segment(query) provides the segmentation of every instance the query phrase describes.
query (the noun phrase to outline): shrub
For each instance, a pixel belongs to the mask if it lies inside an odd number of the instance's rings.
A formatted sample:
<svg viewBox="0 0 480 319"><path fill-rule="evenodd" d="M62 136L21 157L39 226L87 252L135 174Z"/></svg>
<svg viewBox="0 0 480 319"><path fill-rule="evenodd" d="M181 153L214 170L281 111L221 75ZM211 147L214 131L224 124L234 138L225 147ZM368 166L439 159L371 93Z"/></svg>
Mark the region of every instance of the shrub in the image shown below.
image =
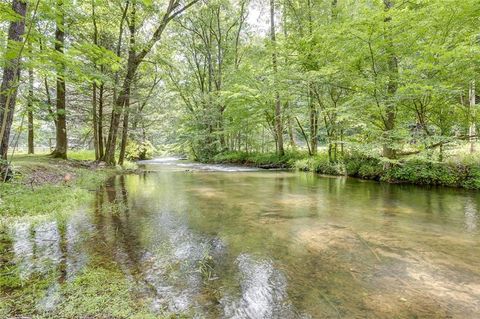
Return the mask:
<svg viewBox="0 0 480 319"><path fill-rule="evenodd" d="M333 175L346 175L345 166L341 163L334 163L330 162L326 154L321 154L314 157L303 158L301 159L296 159L292 166L299 170L304 171L308 171L315 172L320 174Z"/></svg>
<svg viewBox="0 0 480 319"><path fill-rule="evenodd" d="M438 163L419 160L412 160L410 161L406 161L398 165L393 166L386 172L382 179L383 180L391 182L406 182L415 184L430 185L458 186L465 177L465 167L459 165L455 165L444 163Z"/></svg>
<svg viewBox="0 0 480 319"><path fill-rule="evenodd" d="M383 166L379 159L372 158L360 156L351 155L345 158L345 166L346 174L350 176L373 180L379 180L383 173Z"/></svg>
<svg viewBox="0 0 480 319"><path fill-rule="evenodd" d="M128 160L144 160L153 158L153 153L154 155L155 150L154 146L148 141L141 142L137 142L132 140L128 140L126 146L125 155Z"/></svg>
<svg viewBox="0 0 480 319"><path fill-rule="evenodd" d="M247 153L241 152L237 152L233 151L231 152L226 152L217 154L211 159L215 163L243 163L246 161L247 157Z"/></svg>
<svg viewBox="0 0 480 319"><path fill-rule="evenodd" d="M295 161L293 165L294 168L301 171L309 171L311 170L310 163L309 159L305 158L307 159L300 159Z"/></svg>
<svg viewBox="0 0 480 319"><path fill-rule="evenodd" d="M470 166L464 180L462 181L462 185L464 188L471 189L480 189L480 165L476 164Z"/></svg>
<svg viewBox="0 0 480 319"><path fill-rule="evenodd" d="M243 164L256 166L260 167L283 168L287 168L294 167L295 161L300 158L304 156L302 153L294 152L289 152L282 156L275 153L249 153L234 151L230 152L226 152L220 153L212 157L210 161L216 163L226 163Z"/></svg>
<svg viewBox="0 0 480 319"><path fill-rule="evenodd" d="M346 175L366 179L398 183L407 183L425 185L438 185L456 187L462 187L470 189L480 189L480 166L476 161L449 162L445 163L433 162L424 158L417 158L401 161L391 162L389 168L384 169L384 164L380 159L357 153L343 157L342 162L330 163L327 153L321 153L313 157L309 156L304 153L296 152L287 153L283 156L279 156L274 153L259 153L227 152L216 155L212 160L217 163L233 163L254 165L260 167L291 167L303 171L307 171L329 175Z"/></svg>

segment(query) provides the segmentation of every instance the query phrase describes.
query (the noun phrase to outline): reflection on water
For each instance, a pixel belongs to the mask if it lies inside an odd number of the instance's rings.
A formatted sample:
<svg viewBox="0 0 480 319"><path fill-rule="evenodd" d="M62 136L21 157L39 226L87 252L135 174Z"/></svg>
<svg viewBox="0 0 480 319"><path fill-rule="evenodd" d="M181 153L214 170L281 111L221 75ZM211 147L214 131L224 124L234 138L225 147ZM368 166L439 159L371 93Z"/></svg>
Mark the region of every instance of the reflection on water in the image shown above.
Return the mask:
<svg viewBox="0 0 480 319"><path fill-rule="evenodd" d="M256 261L250 256L246 254L241 254L236 261L240 273L239 280L240 280L241 294L239 298L235 300L228 296L226 296L220 301L224 308L224 316L228 318L242 319L251 318L299 318L288 299L287 290L287 281L283 273L276 269L272 262L266 261Z"/></svg>
<svg viewBox="0 0 480 319"><path fill-rule="evenodd" d="M470 197L466 199L465 208L465 228L467 231L474 232L477 230L478 220L478 208L473 198Z"/></svg>
<svg viewBox="0 0 480 319"><path fill-rule="evenodd" d="M88 221L88 215L83 212L79 212L76 214L72 214L67 224L61 221L55 221L41 222L34 224L25 222L13 225L12 230L14 261L18 270L19 277L26 282L29 282L30 278L34 276L39 277L53 278L43 296L38 300L36 306L39 311L50 311L55 309L61 297L61 283L67 280L72 280L79 271L87 264L88 257L86 253L80 246L84 234L89 232L90 225Z"/></svg>
<svg viewBox="0 0 480 319"><path fill-rule="evenodd" d="M38 310L55 312L62 299L62 287L87 268L113 263L119 267L127 280L133 283L134 295L156 313L173 312L197 318L476 318L480 310L480 268L479 195L461 190L420 188L409 186L387 185L342 178L328 178L289 172L245 171L241 169L220 167L219 172L211 172L216 167L187 164L188 168L169 161L147 167L152 172L139 175L117 176L98 192L90 212L78 212L65 221L52 221L34 224L22 223L12 228L14 260L23 279L28 280L31 276L53 274L42 298L36 301Z"/></svg>

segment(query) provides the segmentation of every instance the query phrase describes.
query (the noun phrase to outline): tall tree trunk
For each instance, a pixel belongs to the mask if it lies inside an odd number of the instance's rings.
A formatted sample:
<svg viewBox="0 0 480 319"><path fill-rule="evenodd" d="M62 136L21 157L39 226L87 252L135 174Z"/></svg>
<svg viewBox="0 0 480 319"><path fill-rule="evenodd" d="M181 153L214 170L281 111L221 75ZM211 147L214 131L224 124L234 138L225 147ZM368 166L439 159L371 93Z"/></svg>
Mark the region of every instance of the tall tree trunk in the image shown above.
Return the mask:
<svg viewBox="0 0 480 319"><path fill-rule="evenodd" d="M383 156L390 159L394 159L396 156L396 152L394 147L392 147L393 142L391 136L392 132L395 128L396 106L394 100L398 85L397 83L398 79L398 60L396 55L395 55L393 43L390 35L388 35L386 40L388 61L387 65L388 69L388 75L387 92L385 121L384 126L385 126L384 137L385 141L383 147ZM384 0L385 10L388 11L392 9L394 5L393 0ZM389 15L385 20L386 25L391 22L391 18Z"/></svg>
<svg viewBox="0 0 480 319"><path fill-rule="evenodd" d="M97 128L98 136L98 141L99 159L102 159L104 156L103 127L103 102L104 84L102 83L99 88L99 92L98 111L98 130Z"/></svg>
<svg viewBox="0 0 480 319"><path fill-rule="evenodd" d="M100 159L99 142L98 134L97 111L97 84L94 79L92 86L92 117L93 133L94 137L93 138L95 154L95 158L97 161ZM91 0L92 12L92 20L94 28L93 37L93 41L95 45L98 45L98 30L96 21L95 6L95 0ZM96 64L95 67L96 69Z"/></svg>
<svg viewBox="0 0 480 319"><path fill-rule="evenodd" d="M131 7L129 25L130 36L129 41L129 52L127 66L127 75L121 92L118 98L121 99L121 106L117 103L113 112L112 121L107 148L105 161L110 164L115 164L115 155L116 137L119 127L121 114L124 113L124 120L122 134L122 139L120 153L119 164L123 164L125 154L126 142L128 135L128 119L129 97L131 90L131 85L135 75L138 65L136 61L135 41L136 31L136 1L132 0Z"/></svg>
<svg viewBox="0 0 480 319"><path fill-rule="evenodd" d="M154 32L151 39L144 45L138 54L129 55L126 74L124 79L123 84L118 96L115 100L114 107L113 107L109 133L104 159L109 165L115 165L115 157L116 143L120 120L123 110L123 108L126 103L132 82L139 65L142 63L146 55L151 51L153 47L160 39L168 23L177 16L196 3L199 0L193 0L185 5L181 6L179 0L170 0L166 11Z"/></svg>
<svg viewBox="0 0 480 319"><path fill-rule="evenodd" d="M47 101L47 110L50 117L53 120L55 128L55 133L57 129L57 119L54 111L53 110L53 106L48 79L47 75L45 75L43 79L45 90L46 97ZM41 37L39 40L39 44L40 52L44 54L44 49Z"/></svg>
<svg viewBox="0 0 480 319"><path fill-rule="evenodd" d="M278 154L282 156L284 155L283 132L282 114L282 110L280 96L278 88L278 81L277 77L278 69L276 41L275 24L275 0L270 0L270 26L271 30L270 34L271 40L273 46L272 59L272 63L274 74L274 81L275 91L274 95L275 105L274 111L275 117L274 121L275 123L275 129L277 149Z"/></svg>
<svg viewBox="0 0 480 319"><path fill-rule="evenodd" d="M30 65L29 70L29 78L28 101L27 109L28 125L28 154L34 154L34 133L33 112L33 108L34 90L33 86L34 78L33 69Z"/></svg>
<svg viewBox="0 0 480 319"><path fill-rule="evenodd" d="M110 128L105 143L104 155L100 158L110 165L115 165L115 159L116 137L120 118L124 103L124 97L117 95L117 89L119 82L119 73L117 70L115 77L113 95L114 105L112 111L110 122ZM123 28L131 1L127 1L122 14L119 30L116 52L117 56L120 58L123 35ZM127 73L122 87L130 86L130 81L134 78L131 75L133 66L131 65L134 61L129 58L127 68Z"/></svg>
<svg viewBox="0 0 480 319"><path fill-rule="evenodd" d="M57 121L56 134L56 147L52 154L53 157L67 159L67 154L68 143L67 139L66 116L66 99L65 93L66 89L65 80L65 64L62 60L57 70L57 84L56 107L56 117ZM55 51L59 52L63 60L64 53L64 44L65 40L64 25L64 5L63 0L57 0L56 11Z"/></svg>
<svg viewBox="0 0 480 319"><path fill-rule="evenodd" d="M470 85L469 92L470 124L469 130L470 142L470 153L474 153L476 150L476 140L477 142L476 135L476 94L475 81L472 81Z"/></svg>
<svg viewBox="0 0 480 319"><path fill-rule="evenodd" d="M98 128L97 107L97 85L95 81L94 81L92 85L92 117L93 133L93 137L95 156L95 160L99 161L100 157L99 143L98 134Z"/></svg>
<svg viewBox="0 0 480 319"><path fill-rule="evenodd" d="M309 111L310 129L310 145L311 155L317 154L318 144L318 111L314 101L313 83L309 81L308 86ZM311 38L313 31L312 5L311 0L310 0L307 1L308 11L308 33Z"/></svg>
<svg viewBox="0 0 480 319"><path fill-rule="evenodd" d="M123 83L122 88L117 98L113 107L110 128L108 136L107 143L105 151L104 161L110 165L115 165L115 153L116 149L117 137L121 116L128 97L130 86L138 66L135 62L130 59L127 65L127 73Z"/></svg>
<svg viewBox="0 0 480 319"><path fill-rule="evenodd" d="M125 103L125 108L123 122L122 134L122 138L119 157L119 165L123 165L125 157L127 141L128 141L128 126L129 122L130 104L130 91L127 98L127 99Z"/></svg>
<svg viewBox="0 0 480 319"><path fill-rule="evenodd" d="M287 128L289 139L290 146L292 150L295 150L296 148L293 131L292 116L292 110L291 110L289 101L287 100L284 104L284 110L288 110L288 113L286 121ZM285 40L287 40L288 36L287 23L287 5L285 2L283 5L283 25L282 27L284 35ZM289 66L288 65L288 54L285 54L285 65Z"/></svg>
<svg viewBox="0 0 480 319"><path fill-rule="evenodd" d="M318 114L313 97L312 83L309 83L308 88L310 119L310 141L311 155L315 155L317 154L318 144Z"/></svg>
<svg viewBox="0 0 480 319"><path fill-rule="evenodd" d="M5 52L5 64L3 71L2 83L0 89L0 154L2 159L6 160L7 156L11 129L16 100L21 68L21 58L20 54L12 59L8 59L12 52L8 48ZM25 31L25 18L27 6L27 2L20 0L12 0L12 10L21 18L10 23L8 34L8 42L10 43L21 42Z"/></svg>
<svg viewBox="0 0 480 319"><path fill-rule="evenodd" d="M309 144L309 140L299 120L296 116L295 119L298 125L306 143L309 156L310 155L312 155L311 149Z"/></svg>
<svg viewBox="0 0 480 319"><path fill-rule="evenodd" d="M295 142L293 129L292 116L293 115L289 114L287 120L287 127L289 139L290 146L292 150L296 150L296 142ZM289 103L285 103L285 108L287 108L289 107Z"/></svg>

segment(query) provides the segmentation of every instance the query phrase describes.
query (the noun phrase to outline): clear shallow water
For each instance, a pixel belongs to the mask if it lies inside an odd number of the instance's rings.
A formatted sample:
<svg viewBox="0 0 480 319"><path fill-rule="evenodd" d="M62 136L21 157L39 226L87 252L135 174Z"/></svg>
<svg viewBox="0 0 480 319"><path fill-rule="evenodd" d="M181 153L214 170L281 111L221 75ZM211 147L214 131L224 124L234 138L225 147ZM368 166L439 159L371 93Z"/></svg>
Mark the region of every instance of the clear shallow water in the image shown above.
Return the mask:
<svg viewBox="0 0 480 319"><path fill-rule="evenodd" d="M254 170L237 167L191 164L172 160L143 163L148 172L139 175L117 176L97 192L92 208L75 214L67 221L17 225L12 232L14 259L23 278L47 272L53 268L61 269L60 276L53 278L43 297L36 301L38 310L55 311L62 298L62 285L73 279L88 266L115 263L121 270L124 278L131 282L136 298L155 312L169 311L197 318L478 318L480 313L480 197L477 193L451 189L430 189L412 186L380 184L352 179L323 177L291 172Z"/></svg>

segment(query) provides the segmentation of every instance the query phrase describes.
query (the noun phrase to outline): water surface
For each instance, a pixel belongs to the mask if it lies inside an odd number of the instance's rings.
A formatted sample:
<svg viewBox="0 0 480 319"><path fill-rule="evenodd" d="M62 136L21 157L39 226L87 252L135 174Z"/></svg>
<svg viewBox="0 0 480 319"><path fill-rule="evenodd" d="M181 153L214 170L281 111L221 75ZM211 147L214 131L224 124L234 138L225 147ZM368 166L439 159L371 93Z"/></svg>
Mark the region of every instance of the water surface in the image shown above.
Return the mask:
<svg viewBox="0 0 480 319"><path fill-rule="evenodd" d="M323 177L295 172L253 170L240 167L205 165L163 160L144 163L147 172L137 175L117 176L100 189L91 208L73 215L69 220L31 224L23 223L12 229L12 257L23 280L51 273L51 269L59 269L35 302L35 312L55 313L66 297L61 288L87 269L113 264L120 269L121 279L131 283L130 290L137 303L144 305L154 314L175 313L195 318L478 318L480 313L480 228L479 213L480 197L477 193L451 189L382 184L346 178Z"/></svg>

